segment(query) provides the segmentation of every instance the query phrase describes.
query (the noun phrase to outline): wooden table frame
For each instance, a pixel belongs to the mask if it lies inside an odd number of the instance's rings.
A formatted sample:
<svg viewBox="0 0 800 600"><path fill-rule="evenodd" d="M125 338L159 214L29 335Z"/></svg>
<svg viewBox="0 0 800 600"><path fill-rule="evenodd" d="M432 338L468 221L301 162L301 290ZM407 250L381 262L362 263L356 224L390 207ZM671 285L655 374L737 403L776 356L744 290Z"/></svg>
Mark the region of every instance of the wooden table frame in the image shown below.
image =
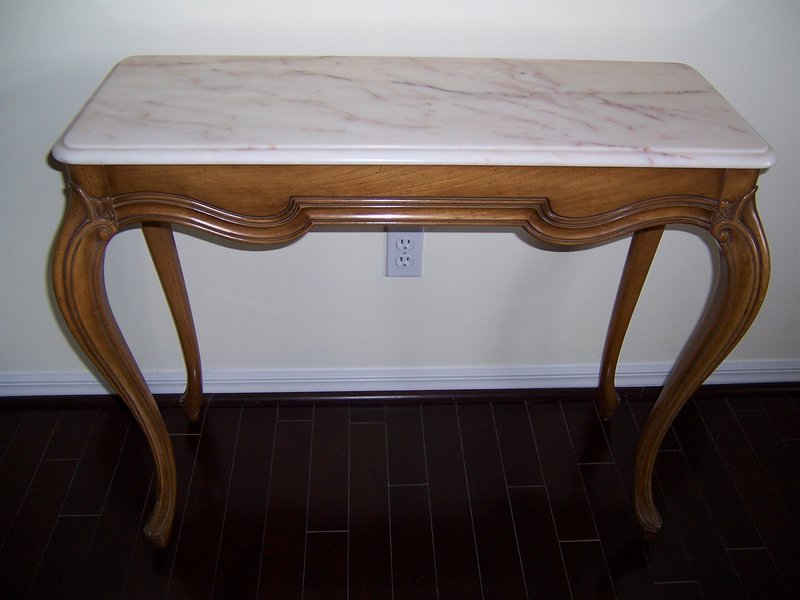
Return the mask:
<svg viewBox="0 0 800 600"><path fill-rule="evenodd" d="M189 302L170 226L180 225L249 244L270 245L294 240L320 225L517 226L539 240L559 245L585 246L633 235L611 319L602 359L599 387L599 407L602 418L610 418L619 402L614 386L615 370L626 330L666 224L688 225L711 233L721 255L718 282L706 312L676 363L641 433L635 461L634 513L645 534L655 534L662 524L652 494L652 474L657 451L673 420L692 393L713 372L747 331L762 303L769 279L769 253L754 201L758 169L362 165L73 165L69 167L69 204L54 250L53 279L57 301L67 324L84 351L129 407L147 438L155 464L157 483L156 502L144 530L156 547L168 544L176 503L176 469L171 442L152 395L113 317L104 286L103 265L106 246L118 231L141 225L174 319L186 363L188 384L181 402L190 420L198 419L202 394L200 357Z"/></svg>

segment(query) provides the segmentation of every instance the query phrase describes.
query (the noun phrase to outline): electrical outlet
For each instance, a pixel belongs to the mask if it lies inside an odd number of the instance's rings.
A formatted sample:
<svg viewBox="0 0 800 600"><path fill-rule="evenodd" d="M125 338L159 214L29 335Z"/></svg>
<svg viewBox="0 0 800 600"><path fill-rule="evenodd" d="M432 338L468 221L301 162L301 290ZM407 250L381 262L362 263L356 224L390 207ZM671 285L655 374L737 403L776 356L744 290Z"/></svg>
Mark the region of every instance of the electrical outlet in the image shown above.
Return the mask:
<svg viewBox="0 0 800 600"><path fill-rule="evenodd" d="M399 228L387 230L386 275L390 277L419 277L422 273L422 250L423 232L421 228Z"/></svg>

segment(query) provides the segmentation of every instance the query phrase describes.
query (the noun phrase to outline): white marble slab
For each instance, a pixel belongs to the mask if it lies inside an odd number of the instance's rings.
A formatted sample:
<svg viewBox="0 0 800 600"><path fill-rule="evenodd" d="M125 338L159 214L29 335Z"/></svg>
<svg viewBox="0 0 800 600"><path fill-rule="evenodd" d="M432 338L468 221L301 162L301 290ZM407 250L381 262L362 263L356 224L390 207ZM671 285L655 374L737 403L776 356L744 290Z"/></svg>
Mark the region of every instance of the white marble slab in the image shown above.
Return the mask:
<svg viewBox="0 0 800 600"><path fill-rule="evenodd" d="M301 57L152 57L133 57L118 64L53 149L54 158L64 163L81 164L458 164L767 168L776 162L776 154L713 87L689 66L671 63L457 59Z"/></svg>

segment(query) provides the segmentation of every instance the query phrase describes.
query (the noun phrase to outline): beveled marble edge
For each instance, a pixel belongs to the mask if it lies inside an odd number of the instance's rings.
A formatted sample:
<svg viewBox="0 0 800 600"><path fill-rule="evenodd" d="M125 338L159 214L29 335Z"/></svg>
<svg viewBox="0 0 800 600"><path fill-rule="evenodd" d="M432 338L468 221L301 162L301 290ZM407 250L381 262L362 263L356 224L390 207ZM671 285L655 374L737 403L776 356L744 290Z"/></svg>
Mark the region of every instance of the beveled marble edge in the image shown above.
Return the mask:
<svg viewBox="0 0 800 600"><path fill-rule="evenodd" d="M196 149L174 150L161 150L156 154L147 150L71 149L60 141L54 147L52 153L55 159L64 164L107 165L186 165L190 164L207 165L225 164L236 165L280 164L295 165L309 164L330 165L475 165L524 166L699 168L769 169L777 163L777 154L768 146L762 153L740 153L682 156L678 154L655 154L632 149L628 152L597 152L555 151L539 152L487 151L464 149L414 149L367 151L343 149L229 150L225 151Z"/></svg>
<svg viewBox="0 0 800 600"><path fill-rule="evenodd" d="M333 57L133 57L122 62L106 79L53 149L54 159L70 164L447 164L633 167L768 168L776 163L776 153L698 73L685 65L666 63L633 63L483 59L352 58Z"/></svg>

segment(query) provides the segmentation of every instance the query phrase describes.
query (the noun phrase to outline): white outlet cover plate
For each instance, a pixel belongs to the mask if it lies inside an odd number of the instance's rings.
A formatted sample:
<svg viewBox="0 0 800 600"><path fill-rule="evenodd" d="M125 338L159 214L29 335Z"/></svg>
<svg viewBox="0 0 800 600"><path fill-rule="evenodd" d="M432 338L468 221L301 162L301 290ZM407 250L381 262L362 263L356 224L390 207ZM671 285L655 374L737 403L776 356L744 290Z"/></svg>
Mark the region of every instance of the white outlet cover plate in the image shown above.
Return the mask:
<svg viewBox="0 0 800 600"><path fill-rule="evenodd" d="M420 277L422 273L422 261L423 233L422 229L399 228L388 230L387 235L386 270L386 277Z"/></svg>

